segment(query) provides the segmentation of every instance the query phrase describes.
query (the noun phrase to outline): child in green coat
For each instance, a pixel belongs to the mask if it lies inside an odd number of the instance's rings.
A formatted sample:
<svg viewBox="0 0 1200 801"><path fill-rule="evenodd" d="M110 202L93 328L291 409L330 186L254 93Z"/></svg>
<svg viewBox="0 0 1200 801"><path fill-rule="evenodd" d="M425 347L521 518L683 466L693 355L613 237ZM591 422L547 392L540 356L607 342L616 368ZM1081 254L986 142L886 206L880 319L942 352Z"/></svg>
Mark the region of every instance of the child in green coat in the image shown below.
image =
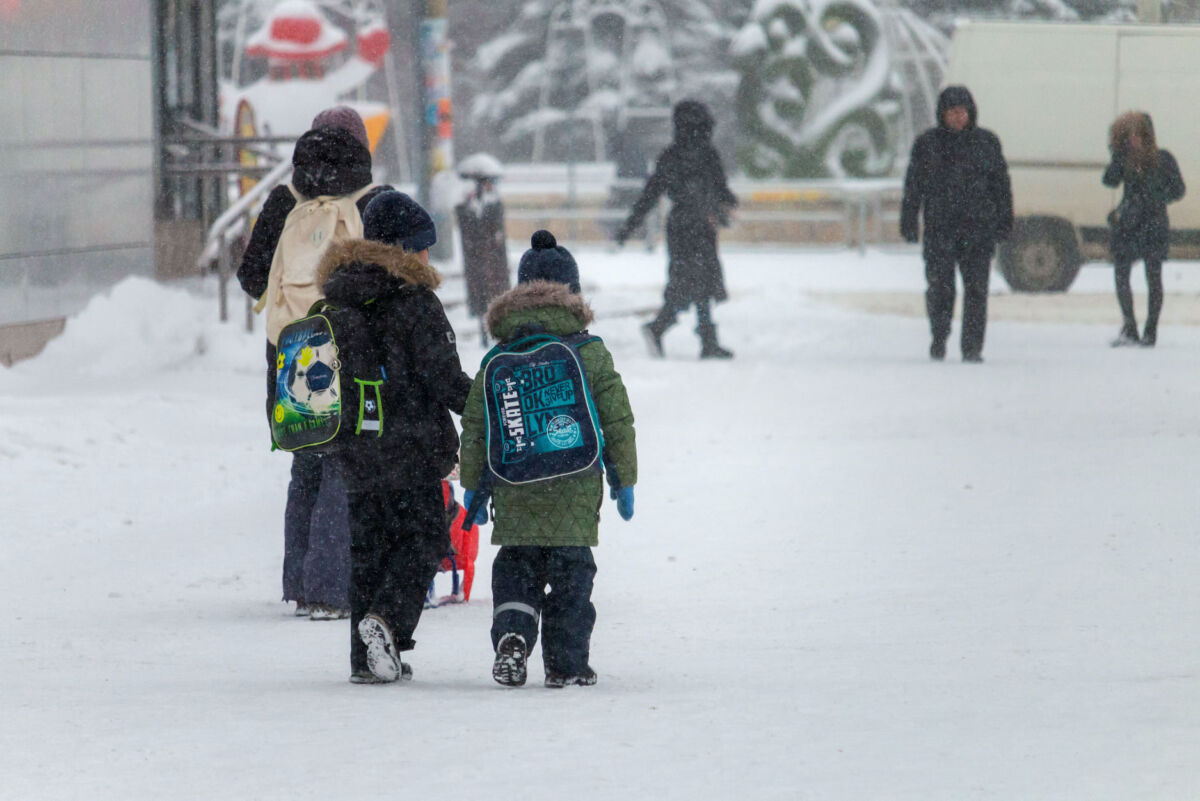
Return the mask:
<svg viewBox="0 0 1200 801"><path fill-rule="evenodd" d="M501 684L518 687L526 682L528 653L537 640L540 617L546 687L595 684L597 676L589 664L590 638L596 615L590 598L596 567L590 549L598 544L599 511L603 495L603 480L599 470L516 486L497 479L493 488L493 544L501 546L493 565L492 584L494 612L491 636L496 654L492 677ZM578 267L568 250L559 246L549 232L539 231L532 237L532 247L521 259L516 287L493 301L485 318L491 335L500 342L510 341L522 329L537 327L554 336L567 337L583 331L594 316L580 294ZM633 516L633 487L637 479L634 420L626 391L606 346L596 338L577 347L604 437L603 461L620 516L627 521ZM468 509L479 487L487 463L483 368L473 382L462 418L461 477ZM486 512L481 509L476 522L486 522Z"/></svg>

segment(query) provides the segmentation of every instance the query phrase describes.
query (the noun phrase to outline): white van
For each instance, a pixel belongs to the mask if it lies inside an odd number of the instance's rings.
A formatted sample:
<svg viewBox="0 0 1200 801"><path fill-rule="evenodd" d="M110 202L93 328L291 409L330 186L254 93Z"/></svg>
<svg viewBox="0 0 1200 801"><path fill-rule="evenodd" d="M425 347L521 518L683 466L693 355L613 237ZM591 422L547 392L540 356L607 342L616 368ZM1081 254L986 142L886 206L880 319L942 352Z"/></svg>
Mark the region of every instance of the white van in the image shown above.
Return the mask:
<svg viewBox="0 0 1200 801"><path fill-rule="evenodd" d="M946 83L967 85L977 103L979 124L1000 136L1012 179L1016 220L1012 237L998 249L999 267L1012 289L1020 291L1061 291L1070 287L1084 258L1108 258L1106 216L1119 200L1119 191L1102 186L1101 176L1108 162L1107 129L1118 114L1128 110L1146 111L1152 117L1159 146L1173 152L1190 191L1184 199L1170 206L1172 257L1200 256L1200 25L1124 25L1030 22L960 22L953 34Z"/></svg>

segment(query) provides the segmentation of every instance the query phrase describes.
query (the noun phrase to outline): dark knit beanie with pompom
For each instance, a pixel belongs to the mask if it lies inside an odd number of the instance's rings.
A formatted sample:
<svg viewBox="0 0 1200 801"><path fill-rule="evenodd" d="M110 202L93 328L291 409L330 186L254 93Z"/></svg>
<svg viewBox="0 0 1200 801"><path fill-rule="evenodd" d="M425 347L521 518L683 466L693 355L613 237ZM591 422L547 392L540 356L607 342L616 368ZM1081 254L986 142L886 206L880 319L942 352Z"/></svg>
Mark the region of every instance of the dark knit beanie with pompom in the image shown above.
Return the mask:
<svg viewBox="0 0 1200 801"><path fill-rule="evenodd" d="M567 249L557 245L555 237L548 230L537 230L531 238L531 248L524 253L520 260L518 272L518 283L540 280L551 281L566 284L572 293L579 294L581 290L578 267L572 255Z"/></svg>

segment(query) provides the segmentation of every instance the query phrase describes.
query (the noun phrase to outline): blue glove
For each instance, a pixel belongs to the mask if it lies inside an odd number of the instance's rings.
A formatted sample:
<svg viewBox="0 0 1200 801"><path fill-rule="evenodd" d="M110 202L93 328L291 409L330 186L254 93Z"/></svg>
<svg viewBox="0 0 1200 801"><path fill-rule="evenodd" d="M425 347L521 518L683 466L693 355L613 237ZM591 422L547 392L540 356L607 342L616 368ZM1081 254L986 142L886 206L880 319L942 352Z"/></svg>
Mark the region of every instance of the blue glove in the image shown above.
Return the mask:
<svg viewBox="0 0 1200 801"><path fill-rule="evenodd" d="M480 507L476 514L473 524L478 525L485 524L488 520L488 516L486 506L486 501ZM469 512L475 495L475 490L465 490L464 495L464 509Z"/></svg>
<svg viewBox="0 0 1200 801"><path fill-rule="evenodd" d="M617 506L618 512L623 520L628 521L633 517L634 511L634 492L632 486L627 486L619 489L615 488L611 488L611 497L617 501Z"/></svg>

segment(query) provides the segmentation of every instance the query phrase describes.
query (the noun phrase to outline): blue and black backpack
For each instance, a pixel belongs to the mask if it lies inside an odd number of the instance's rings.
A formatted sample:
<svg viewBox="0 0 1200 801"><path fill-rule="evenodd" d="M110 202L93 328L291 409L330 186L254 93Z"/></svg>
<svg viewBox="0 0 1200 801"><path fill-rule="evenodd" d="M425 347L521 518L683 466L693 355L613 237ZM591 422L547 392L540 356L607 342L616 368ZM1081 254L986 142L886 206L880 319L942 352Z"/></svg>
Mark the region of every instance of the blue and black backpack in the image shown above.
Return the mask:
<svg viewBox="0 0 1200 801"><path fill-rule="evenodd" d="M522 485L589 472L603 472L603 435L578 347L601 339L585 331L562 338L532 327L524 330L517 338L495 346L482 360L485 414L486 462L482 477L463 525L469 530L479 509L487 502L495 479L510 485Z"/></svg>
<svg viewBox="0 0 1200 801"><path fill-rule="evenodd" d="M602 472L603 435L578 348L587 343L601 340L585 331L563 338L537 331L496 346L483 358L487 468L485 472L507 484L520 485L593 471Z"/></svg>

